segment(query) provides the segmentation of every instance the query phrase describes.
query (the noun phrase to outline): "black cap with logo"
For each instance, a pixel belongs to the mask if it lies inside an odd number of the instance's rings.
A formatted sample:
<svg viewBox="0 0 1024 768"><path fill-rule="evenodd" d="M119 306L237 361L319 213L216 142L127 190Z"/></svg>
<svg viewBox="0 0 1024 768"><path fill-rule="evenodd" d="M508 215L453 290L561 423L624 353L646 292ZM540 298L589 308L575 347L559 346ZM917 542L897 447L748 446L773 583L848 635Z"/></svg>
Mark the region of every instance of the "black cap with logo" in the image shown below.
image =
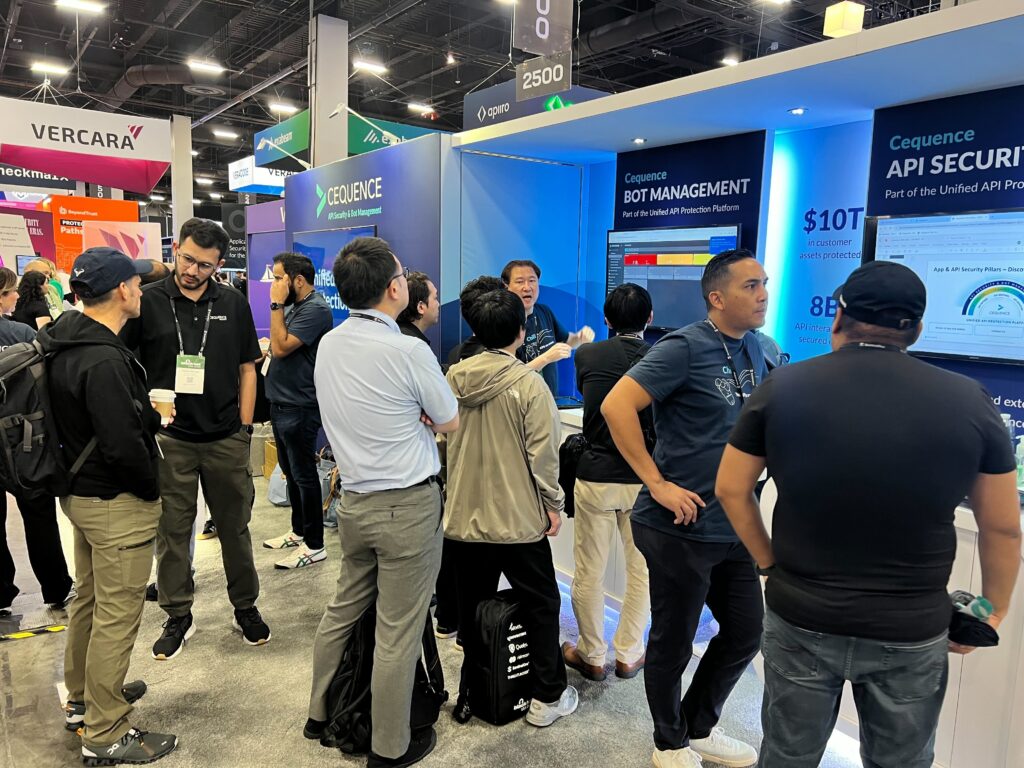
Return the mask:
<svg viewBox="0 0 1024 768"><path fill-rule="evenodd" d="M71 287L79 297L94 298L102 296L135 276L149 273L153 268L152 262L146 259L134 260L117 250L109 247L95 247L87 250L78 256L75 260L69 282Z"/></svg>
<svg viewBox="0 0 1024 768"><path fill-rule="evenodd" d="M926 306L926 288L920 278L907 266L887 261L872 261L856 269L833 294L844 314L855 320L872 325L902 330L916 327L923 317Z"/></svg>

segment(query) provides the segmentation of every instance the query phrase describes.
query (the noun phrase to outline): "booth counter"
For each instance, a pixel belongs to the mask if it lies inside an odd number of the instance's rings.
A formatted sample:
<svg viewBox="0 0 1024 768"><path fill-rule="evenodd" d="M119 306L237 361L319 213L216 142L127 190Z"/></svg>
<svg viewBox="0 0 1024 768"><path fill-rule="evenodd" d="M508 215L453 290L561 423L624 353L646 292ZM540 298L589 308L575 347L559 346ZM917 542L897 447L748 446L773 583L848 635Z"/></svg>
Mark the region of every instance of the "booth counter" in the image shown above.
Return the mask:
<svg viewBox="0 0 1024 768"><path fill-rule="evenodd" d="M1024 765L1024 733L1019 726L1024 720L1024 585L1018 583L1007 619L1000 626L1000 646L978 650L966 656L950 654L949 681L936 739L935 766L943 768L1019 768ZM979 595L982 591L977 527L972 511L960 506L955 513L957 548L948 590L963 589ZM616 536L604 582L605 604L615 611L620 610L625 588L624 558L621 543ZM554 562L560 580L571 585L574 568L573 545L573 519L564 520L560 534L551 541ZM851 689L847 684L836 729L854 739L858 739L858 722ZM582 430L582 409L560 410L562 438ZM762 494L761 505L769 531L776 497L774 485L770 480ZM753 664L763 680L763 661L759 653ZM1021 557L1024 574L1024 547L1022 543Z"/></svg>

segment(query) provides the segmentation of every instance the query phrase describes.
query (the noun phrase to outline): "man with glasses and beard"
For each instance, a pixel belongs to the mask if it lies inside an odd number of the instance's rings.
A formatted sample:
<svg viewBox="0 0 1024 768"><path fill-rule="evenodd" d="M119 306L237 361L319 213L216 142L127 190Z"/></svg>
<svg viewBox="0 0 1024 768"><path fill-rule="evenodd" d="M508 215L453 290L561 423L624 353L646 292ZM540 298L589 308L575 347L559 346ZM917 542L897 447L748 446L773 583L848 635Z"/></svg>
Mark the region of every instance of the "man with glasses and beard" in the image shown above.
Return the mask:
<svg viewBox="0 0 1024 768"><path fill-rule="evenodd" d="M263 546L272 549L288 549L292 552L274 566L279 569L303 568L325 560L323 515L320 479L317 472L316 442L321 422L314 381L314 369L319 341L333 326L332 311L325 298L314 288L315 268L309 257L285 251L274 257L273 282L270 289L271 328L270 335L272 357L266 372L266 393L271 405L271 418L281 469L286 477L292 513L291 528L284 535L265 541Z"/></svg>
<svg viewBox="0 0 1024 768"><path fill-rule="evenodd" d="M172 660L196 630L191 611L194 591L189 554L200 480L220 539L228 592L234 610L233 625L249 645L265 645L271 632L255 606L260 587L254 564L249 524L255 493L248 461L256 390L255 361L261 354L251 312L244 296L235 289L210 279L222 263L229 244L227 233L215 222L194 218L184 223L174 248L174 273L144 289L140 317L126 325L121 335L146 368L150 388L175 390L175 420L159 436L162 513L157 538L159 605L168 614L163 633L152 648L155 660Z"/></svg>

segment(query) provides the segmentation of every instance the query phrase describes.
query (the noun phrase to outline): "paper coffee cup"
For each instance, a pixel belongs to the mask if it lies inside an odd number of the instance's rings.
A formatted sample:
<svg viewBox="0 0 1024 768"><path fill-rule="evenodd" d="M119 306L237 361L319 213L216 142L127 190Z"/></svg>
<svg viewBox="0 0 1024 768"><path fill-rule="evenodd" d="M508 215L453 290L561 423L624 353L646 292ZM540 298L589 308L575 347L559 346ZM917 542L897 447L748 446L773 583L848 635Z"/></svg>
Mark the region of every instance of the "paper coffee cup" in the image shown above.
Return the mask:
<svg viewBox="0 0 1024 768"><path fill-rule="evenodd" d="M166 426L170 423L176 395L173 390L163 389L152 389L149 394L150 399L155 409L160 413L162 426Z"/></svg>

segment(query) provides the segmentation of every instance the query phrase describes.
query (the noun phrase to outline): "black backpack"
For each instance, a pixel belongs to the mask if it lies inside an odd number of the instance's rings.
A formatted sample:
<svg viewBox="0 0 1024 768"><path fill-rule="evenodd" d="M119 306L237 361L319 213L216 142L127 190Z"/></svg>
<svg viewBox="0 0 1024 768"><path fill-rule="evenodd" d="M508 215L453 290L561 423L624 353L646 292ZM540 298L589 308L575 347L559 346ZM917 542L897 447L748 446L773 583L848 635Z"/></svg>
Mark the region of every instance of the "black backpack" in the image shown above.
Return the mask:
<svg viewBox="0 0 1024 768"><path fill-rule="evenodd" d="M502 590L490 599L481 602L477 608L476 623L472 630L477 633L479 656L476 667L470 670L469 697L473 714L494 725L503 725L524 716L529 710L532 693L530 669L530 652L523 615L513 590Z"/></svg>
<svg viewBox="0 0 1024 768"><path fill-rule="evenodd" d="M0 352L0 444L3 454L0 464L0 488L13 494L44 492L52 496L64 496L70 492L72 481L96 446L95 435L68 469L51 409L47 379L47 362L59 352L45 332L41 330L34 341L17 343Z"/></svg>
<svg viewBox="0 0 1024 768"><path fill-rule="evenodd" d="M357 621L327 693L327 725L320 740L322 746L339 749L346 754L360 755L370 751L372 730L371 715L371 682L375 644L376 610L372 604ZM410 726L414 734L435 724L442 706L448 699L448 693L444 688L444 678L430 615L428 610L422 639L421 658L417 663L410 715Z"/></svg>

